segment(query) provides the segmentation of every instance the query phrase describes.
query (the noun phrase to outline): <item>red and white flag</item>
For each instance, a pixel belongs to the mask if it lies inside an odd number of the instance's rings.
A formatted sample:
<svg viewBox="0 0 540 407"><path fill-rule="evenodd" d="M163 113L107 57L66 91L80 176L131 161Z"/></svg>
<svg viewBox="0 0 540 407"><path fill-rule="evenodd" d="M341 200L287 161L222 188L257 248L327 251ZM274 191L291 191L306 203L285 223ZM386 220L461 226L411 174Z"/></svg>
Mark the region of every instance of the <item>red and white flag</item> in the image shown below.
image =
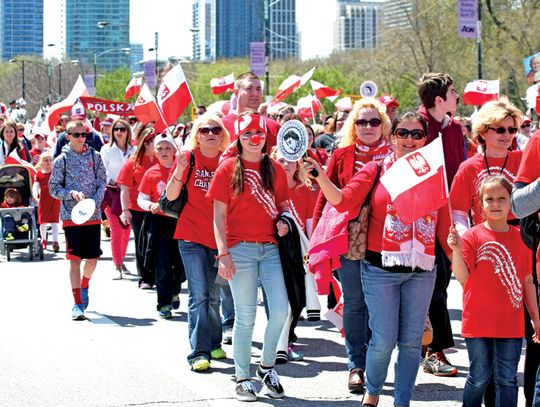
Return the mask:
<svg viewBox="0 0 540 407"><path fill-rule="evenodd" d="M164 121L163 114L146 83L144 83L141 88L141 92L136 100L134 110L135 116L144 124L151 122L155 122L154 129L155 127L156 132L162 132L167 126Z"/></svg>
<svg viewBox="0 0 540 407"><path fill-rule="evenodd" d="M352 109L352 101L351 97L344 97L340 99L335 103L336 108L338 108L338 110L346 111L350 112Z"/></svg>
<svg viewBox="0 0 540 407"><path fill-rule="evenodd" d="M331 88L324 85L323 84L313 80L311 80L310 83L314 92L315 96L319 99L326 98L333 102L342 92L342 90L335 90Z"/></svg>
<svg viewBox="0 0 540 407"><path fill-rule="evenodd" d="M499 80L476 80L467 84L465 88L463 97L464 101L464 104L469 105L481 106L487 102L493 100L497 100L499 97L499 91L500 87Z"/></svg>
<svg viewBox="0 0 540 407"><path fill-rule="evenodd" d="M303 121L306 121L312 118L315 122L315 116L322 106L319 100L316 96L311 95L307 95L307 96L300 98L297 103L297 114L301 117Z"/></svg>
<svg viewBox="0 0 540 407"><path fill-rule="evenodd" d="M448 201L448 188L446 178L442 138L440 135L429 144L398 159L381 177L380 181L388 192L395 208L401 219L406 223L410 223L445 205Z"/></svg>
<svg viewBox="0 0 540 407"><path fill-rule="evenodd" d="M47 116L45 121L50 131L54 129L57 124L61 114L71 109L78 99L83 96L89 96L89 93L84 82L83 78L79 75L77 80L69 95L64 100L50 106L47 112Z"/></svg>
<svg viewBox="0 0 540 407"><path fill-rule="evenodd" d="M233 74L226 75L228 76L217 78L212 78L210 81L210 85L212 90L212 94L216 95L224 93L227 91L234 91L234 83L235 79Z"/></svg>
<svg viewBox="0 0 540 407"><path fill-rule="evenodd" d="M301 86L302 86L310 80L316 68L317 67L313 67L312 69L300 77L296 75L292 75L285 79L279 87L277 92L273 99L271 100L270 104L275 104L282 101L290 95L295 91Z"/></svg>
<svg viewBox="0 0 540 407"><path fill-rule="evenodd" d="M21 165L28 169L32 178L33 179L37 173L36 169L28 162L20 158L20 157L17 152L17 150L13 150L6 158L4 162L5 165Z"/></svg>
<svg viewBox="0 0 540 407"><path fill-rule="evenodd" d="M180 64L176 64L164 77L158 91L157 98L157 102L163 113L163 117L167 125L173 124L184 111L193 99L184 74Z"/></svg>
<svg viewBox="0 0 540 407"><path fill-rule="evenodd" d="M133 77L127 86L125 90L125 92L124 99L127 100L140 93L143 80L143 78L141 77Z"/></svg>

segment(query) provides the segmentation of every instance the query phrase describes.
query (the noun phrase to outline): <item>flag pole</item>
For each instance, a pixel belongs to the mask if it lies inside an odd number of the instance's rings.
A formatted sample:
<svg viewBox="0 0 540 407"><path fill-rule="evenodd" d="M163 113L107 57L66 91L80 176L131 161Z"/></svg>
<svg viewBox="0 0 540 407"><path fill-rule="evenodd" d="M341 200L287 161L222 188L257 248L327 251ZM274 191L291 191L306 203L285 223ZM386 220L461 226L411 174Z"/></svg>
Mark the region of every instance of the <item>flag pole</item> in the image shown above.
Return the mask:
<svg viewBox="0 0 540 407"><path fill-rule="evenodd" d="M445 193L447 200L448 210L449 212L451 225L453 226L453 219L451 205L449 194L449 190L447 174L446 169L446 164L444 152L444 148L441 149L442 153L442 157L444 180L445 189ZM440 132L439 131L438 136L440 139L441 145L442 143L442 133Z"/></svg>

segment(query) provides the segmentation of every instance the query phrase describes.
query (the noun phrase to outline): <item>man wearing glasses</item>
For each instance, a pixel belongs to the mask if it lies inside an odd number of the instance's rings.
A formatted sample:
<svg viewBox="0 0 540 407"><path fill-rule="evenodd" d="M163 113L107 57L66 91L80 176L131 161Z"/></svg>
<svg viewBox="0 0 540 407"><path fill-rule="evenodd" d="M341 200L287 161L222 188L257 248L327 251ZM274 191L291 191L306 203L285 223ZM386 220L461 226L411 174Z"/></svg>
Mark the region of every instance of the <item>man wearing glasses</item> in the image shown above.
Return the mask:
<svg viewBox="0 0 540 407"><path fill-rule="evenodd" d="M54 160L51 177L49 182L50 192L53 197L62 201L60 213L66 240L67 258L70 262L70 280L75 304L72 309L72 320L85 320L84 311L88 305L89 299L89 282L96 267L98 259L102 253L100 246L101 213L100 208L104 196L106 181L106 171L99 153L86 143L88 136L85 123L81 120L69 121L66 127L66 137L68 144L64 146L60 155ZM88 198L92 199L97 207L91 217L82 224L75 224L71 218L71 212L77 203ZM81 263L85 261L81 279Z"/></svg>
<svg viewBox="0 0 540 407"><path fill-rule="evenodd" d="M524 116L521 124L519 133L516 135L517 149L523 151L532 134L532 124L531 120L528 116Z"/></svg>

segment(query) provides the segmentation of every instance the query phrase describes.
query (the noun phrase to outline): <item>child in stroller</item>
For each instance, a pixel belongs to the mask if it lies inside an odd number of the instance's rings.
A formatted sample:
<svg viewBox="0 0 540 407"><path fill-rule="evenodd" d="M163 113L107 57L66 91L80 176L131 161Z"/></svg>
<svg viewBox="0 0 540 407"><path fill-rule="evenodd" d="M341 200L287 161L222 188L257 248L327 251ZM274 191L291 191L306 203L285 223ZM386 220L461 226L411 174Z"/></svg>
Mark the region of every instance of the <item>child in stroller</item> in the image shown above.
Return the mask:
<svg viewBox="0 0 540 407"><path fill-rule="evenodd" d="M16 221L12 214L8 213L2 215L2 229L3 236L6 241L16 240L17 231L25 235L18 238L26 238L26 237L31 225L31 215L28 213L22 213L20 220ZM21 194L16 188L9 188L5 190L3 202L0 204L0 208L15 208L24 207Z"/></svg>

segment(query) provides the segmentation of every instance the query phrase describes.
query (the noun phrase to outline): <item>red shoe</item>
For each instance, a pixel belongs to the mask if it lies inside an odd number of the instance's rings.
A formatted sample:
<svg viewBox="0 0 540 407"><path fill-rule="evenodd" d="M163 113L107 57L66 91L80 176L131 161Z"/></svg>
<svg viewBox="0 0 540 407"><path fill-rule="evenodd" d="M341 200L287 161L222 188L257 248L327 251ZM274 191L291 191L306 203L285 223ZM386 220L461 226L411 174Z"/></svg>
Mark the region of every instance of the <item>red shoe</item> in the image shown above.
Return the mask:
<svg viewBox="0 0 540 407"><path fill-rule="evenodd" d="M47 244L49 243L45 240L41 240L43 241L41 242L43 250L46 250L47 248Z"/></svg>

